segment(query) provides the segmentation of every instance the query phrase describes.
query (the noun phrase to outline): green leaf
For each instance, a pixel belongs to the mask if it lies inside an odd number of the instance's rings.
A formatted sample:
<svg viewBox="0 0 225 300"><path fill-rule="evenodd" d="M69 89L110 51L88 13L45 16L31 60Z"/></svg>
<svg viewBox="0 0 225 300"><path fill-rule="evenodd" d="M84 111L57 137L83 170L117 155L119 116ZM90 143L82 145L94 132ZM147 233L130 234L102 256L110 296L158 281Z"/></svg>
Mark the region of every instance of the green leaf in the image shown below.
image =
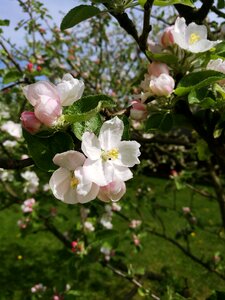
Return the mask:
<svg viewBox="0 0 225 300"><path fill-rule="evenodd" d="M42 138L35 135L31 135L31 134L24 130L23 135L27 143L29 153L32 158L37 166L41 169L45 171L52 171L59 167L55 165L52 160L57 153L61 153L73 149L74 145L73 146L73 141L70 135L64 132L57 132L50 137Z"/></svg>
<svg viewBox="0 0 225 300"><path fill-rule="evenodd" d="M217 7L219 9L224 9L225 5L225 0L218 0Z"/></svg>
<svg viewBox="0 0 225 300"><path fill-rule="evenodd" d="M212 295L205 300L224 300L225 298L225 291L214 291Z"/></svg>
<svg viewBox="0 0 225 300"><path fill-rule="evenodd" d="M123 115L123 116L119 118L123 121L124 125L124 129L122 137L122 140L129 140L130 138L130 125L129 118L125 115Z"/></svg>
<svg viewBox="0 0 225 300"><path fill-rule="evenodd" d="M171 114L172 113L167 112L165 113L156 113L151 115L148 119L146 123L146 130L148 131L155 130L159 130L165 132L167 132L171 130L173 126L173 118Z"/></svg>
<svg viewBox="0 0 225 300"><path fill-rule="evenodd" d="M92 132L94 132L97 136L102 125L102 122L100 114L98 114L96 115L87 121L85 122L77 122L73 124L72 129L77 138L80 140L82 139L82 135L87 131Z"/></svg>
<svg viewBox="0 0 225 300"><path fill-rule="evenodd" d="M68 12L64 17L62 21L60 26L61 30L64 30L72 27L80 23L81 22L90 18L97 15L102 12L97 8L98 7L87 5L82 5L75 7Z"/></svg>
<svg viewBox="0 0 225 300"><path fill-rule="evenodd" d="M3 84L7 84L12 82L16 82L18 80L22 77L22 74L17 70L9 70L8 74L7 72L3 79Z"/></svg>
<svg viewBox="0 0 225 300"><path fill-rule="evenodd" d="M211 154L207 144L204 140L201 139L197 141L196 147L199 160L204 161L204 160L208 160L210 158Z"/></svg>
<svg viewBox="0 0 225 300"><path fill-rule="evenodd" d="M193 89L199 89L210 84L220 80L225 79L225 74L216 71L210 70L204 70L206 71L202 71L191 73L183 77L178 84L177 88L175 90L175 94L179 96L182 96L187 94Z"/></svg>
<svg viewBox="0 0 225 300"><path fill-rule="evenodd" d="M192 7L194 7L193 2L190 0L155 0L153 4L153 5L160 6L167 6L176 4L180 4ZM144 5L146 2L146 0L138 0L139 4L144 7Z"/></svg>
<svg viewBox="0 0 225 300"><path fill-rule="evenodd" d="M154 61L157 61L165 63L169 65L174 64L176 64L178 61L178 57L174 55L166 53L153 53L149 51L147 51L147 54L150 59Z"/></svg>
<svg viewBox="0 0 225 300"><path fill-rule="evenodd" d="M10 20L6 19L2 20L4 19L0 19L0 26L9 26L10 24Z"/></svg>
<svg viewBox="0 0 225 300"><path fill-rule="evenodd" d="M218 44L210 50L211 55L211 59L217 59L219 57L225 57L225 42L222 42Z"/></svg>
<svg viewBox="0 0 225 300"><path fill-rule="evenodd" d="M90 96L84 97L75 102L72 106L70 106L65 115L65 120L68 122L73 123L77 122L86 121L93 117L103 108L111 108L116 106L116 103L109 97L105 95L93 95L95 96Z"/></svg>

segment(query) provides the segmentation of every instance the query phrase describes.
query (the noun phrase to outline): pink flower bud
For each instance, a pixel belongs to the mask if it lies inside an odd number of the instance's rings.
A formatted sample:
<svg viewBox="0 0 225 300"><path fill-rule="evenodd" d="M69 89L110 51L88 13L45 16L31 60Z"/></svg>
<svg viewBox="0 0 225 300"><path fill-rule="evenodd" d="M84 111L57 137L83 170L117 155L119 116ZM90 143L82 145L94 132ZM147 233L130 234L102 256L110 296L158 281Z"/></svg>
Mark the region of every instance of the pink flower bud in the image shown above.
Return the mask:
<svg viewBox="0 0 225 300"><path fill-rule="evenodd" d="M163 63L159 62L152 62L152 63L148 65L148 71L149 75L153 76L158 77L162 74L166 74L169 75L169 70L167 65Z"/></svg>
<svg viewBox="0 0 225 300"><path fill-rule="evenodd" d="M33 63L29 62L27 65L27 70L30 72L34 71L33 70Z"/></svg>
<svg viewBox="0 0 225 300"><path fill-rule="evenodd" d="M23 128L29 132L29 133L34 134L38 132L42 124L36 117L34 113L35 112L28 111L24 111L21 115L20 119L22 123Z"/></svg>
<svg viewBox="0 0 225 300"><path fill-rule="evenodd" d="M130 117L133 119L138 121L143 120L147 117L147 106L140 101L141 100L136 100L132 101L132 107L130 111Z"/></svg>
<svg viewBox="0 0 225 300"><path fill-rule="evenodd" d="M97 197L102 201L107 202L112 201L116 201L120 200L125 193L126 191L126 186L124 182L120 180L115 180L117 181L114 181L105 186L101 186L99 190L99 193Z"/></svg>
<svg viewBox="0 0 225 300"><path fill-rule="evenodd" d="M163 33L160 40L163 47L166 48L169 46L173 45L174 43L174 38L172 32L174 28L174 26L169 26L171 27L167 27Z"/></svg>
<svg viewBox="0 0 225 300"><path fill-rule="evenodd" d="M170 75L166 74L162 74L158 77L152 78L150 82L150 89L153 94L157 96L169 96L173 91L175 84L174 80Z"/></svg>
<svg viewBox="0 0 225 300"><path fill-rule="evenodd" d="M37 118L45 125L50 127L54 125L54 124L61 115L62 113L62 108L60 102L59 102L55 99L53 99L47 96L42 96L42 98L38 105L37 104L34 108L34 113Z"/></svg>

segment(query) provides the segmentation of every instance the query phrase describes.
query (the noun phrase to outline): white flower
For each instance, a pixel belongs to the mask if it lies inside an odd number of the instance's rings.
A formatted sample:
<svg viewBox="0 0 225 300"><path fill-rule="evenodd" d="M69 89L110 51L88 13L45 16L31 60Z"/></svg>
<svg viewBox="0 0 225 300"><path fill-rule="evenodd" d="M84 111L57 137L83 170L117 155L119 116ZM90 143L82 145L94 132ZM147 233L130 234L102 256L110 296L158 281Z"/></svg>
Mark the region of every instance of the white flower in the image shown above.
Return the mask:
<svg viewBox="0 0 225 300"><path fill-rule="evenodd" d="M119 180L126 181L132 178L132 173L128 168L140 163L138 157L140 154L139 148L140 144L135 141L121 141L124 128L123 122L117 117L116 117L104 123L101 128L98 139L94 133L85 132L82 137L82 143L81 147L84 154L88 157L84 164L84 171L89 180L100 186L105 186L114 181L115 180Z"/></svg>
<svg viewBox="0 0 225 300"><path fill-rule="evenodd" d="M50 178L49 185L55 197L60 200L66 203L70 204L81 203L85 203L95 199L98 193L99 187L86 178L83 171L83 164L85 160L85 156L79 152L70 150L66 152L54 155L53 162L60 167L60 168L55 171Z"/></svg>
<svg viewBox="0 0 225 300"><path fill-rule="evenodd" d="M27 182L25 183L24 192L28 192L33 194L34 193L37 191L39 184L39 179L35 172L31 171L26 171L22 173L21 174L22 178L24 178Z"/></svg>
<svg viewBox="0 0 225 300"><path fill-rule="evenodd" d="M106 229L110 229L109 230L113 228L112 220L111 216L110 216L107 214L103 214L102 219L101 217L100 222L104 228L105 227Z"/></svg>
<svg viewBox="0 0 225 300"><path fill-rule="evenodd" d="M225 60L223 60L220 58L219 58L215 60L210 60L208 64L207 65L206 69L210 70L214 70L225 74Z"/></svg>
<svg viewBox="0 0 225 300"><path fill-rule="evenodd" d="M16 146L17 144L17 142L15 141L7 140L3 142L3 146L7 148L12 148Z"/></svg>
<svg viewBox="0 0 225 300"><path fill-rule="evenodd" d="M8 121L6 122L1 126L1 130L6 132L12 136L19 139L20 138L22 137L22 131L21 124L16 123L12 121Z"/></svg>
<svg viewBox="0 0 225 300"><path fill-rule="evenodd" d="M172 33L174 38L175 43L181 48L189 51L193 53L206 52L217 44L221 42L222 41L211 41L207 40L207 30L206 26L202 25L198 25L193 22L191 23L187 26L184 18L177 17Z"/></svg>
<svg viewBox="0 0 225 300"><path fill-rule="evenodd" d="M58 83L56 87L60 95L61 103L62 106L67 106L71 105L76 101L81 98L82 95L84 90L84 84L82 80L79 80L73 77L71 74L68 73L63 76L62 81Z"/></svg>
<svg viewBox="0 0 225 300"><path fill-rule="evenodd" d="M84 224L84 229L85 229L90 232L92 232L96 229L95 228L91 222L87 221L85 221Z"/></svg>

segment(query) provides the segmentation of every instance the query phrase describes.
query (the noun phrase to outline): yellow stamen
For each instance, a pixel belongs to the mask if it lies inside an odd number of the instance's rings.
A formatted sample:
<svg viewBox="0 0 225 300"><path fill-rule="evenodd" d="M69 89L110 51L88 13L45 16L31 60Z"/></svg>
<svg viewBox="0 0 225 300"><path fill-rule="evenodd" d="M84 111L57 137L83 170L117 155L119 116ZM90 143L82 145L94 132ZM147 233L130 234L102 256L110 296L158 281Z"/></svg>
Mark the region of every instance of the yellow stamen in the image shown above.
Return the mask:
<svg viewBox="0 0 225 300"><path fill-rule="evenodd" d="M73 176L71 179L70 184L71 188L76 188L79 183L79 180L75 177Z"/></svg>
<svg viewBox="0 0 225 300"><path fill-rule="evenodd" d="M189 38L189 44L191 44L191 45L197 42L202 38L199 37L201 36L195 33L192 33Z"/></svg>
<svg viewBox="0 0 225 300"><path fill-rule="evenodd" d="M119 152L117 148L113 148L113 149L109 151L105 151L103 152L101 158L102 156L102 159L106 161L109 160L113 159L114 160L118 158L119 154Z"/></svg>

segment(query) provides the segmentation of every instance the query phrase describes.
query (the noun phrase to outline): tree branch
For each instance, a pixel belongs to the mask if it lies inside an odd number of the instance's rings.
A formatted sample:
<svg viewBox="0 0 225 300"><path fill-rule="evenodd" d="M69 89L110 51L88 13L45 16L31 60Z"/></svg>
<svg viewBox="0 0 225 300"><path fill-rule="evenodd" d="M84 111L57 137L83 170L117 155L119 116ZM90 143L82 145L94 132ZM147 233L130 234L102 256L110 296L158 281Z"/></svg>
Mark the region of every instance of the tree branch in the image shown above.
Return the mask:
<svg viewBox="0 0 225 300"><path fill-rule="evenodd" d="M194 22L200 24L203 22L203 21L207 16L214 2L214 0L205 0L200 8L197 10L194 8L184 5L180 4L176 4L174 5L180 16L185 18L187 23L188 24L192 22Z"/></svg>
<svg viewBox="0 0 225 300"><path fill-rule="evenodd" d="M151 11L153 3L154 0L147 0L144 6L144 13L143 24L143 28L142 33L139 39L139 46L142 51L145 52L147 48L147 40L149 33L151 30L150 19Z"/></svg>
<svg viewBox="0 0 225 300"><path fill-rule="evenodd" d="M0 159L0 168L7 169L12 169L16 170L24 168L30 166L34 164L34 162L31 158L27 158L27 159L20 160L10 159Z"/></svg>

